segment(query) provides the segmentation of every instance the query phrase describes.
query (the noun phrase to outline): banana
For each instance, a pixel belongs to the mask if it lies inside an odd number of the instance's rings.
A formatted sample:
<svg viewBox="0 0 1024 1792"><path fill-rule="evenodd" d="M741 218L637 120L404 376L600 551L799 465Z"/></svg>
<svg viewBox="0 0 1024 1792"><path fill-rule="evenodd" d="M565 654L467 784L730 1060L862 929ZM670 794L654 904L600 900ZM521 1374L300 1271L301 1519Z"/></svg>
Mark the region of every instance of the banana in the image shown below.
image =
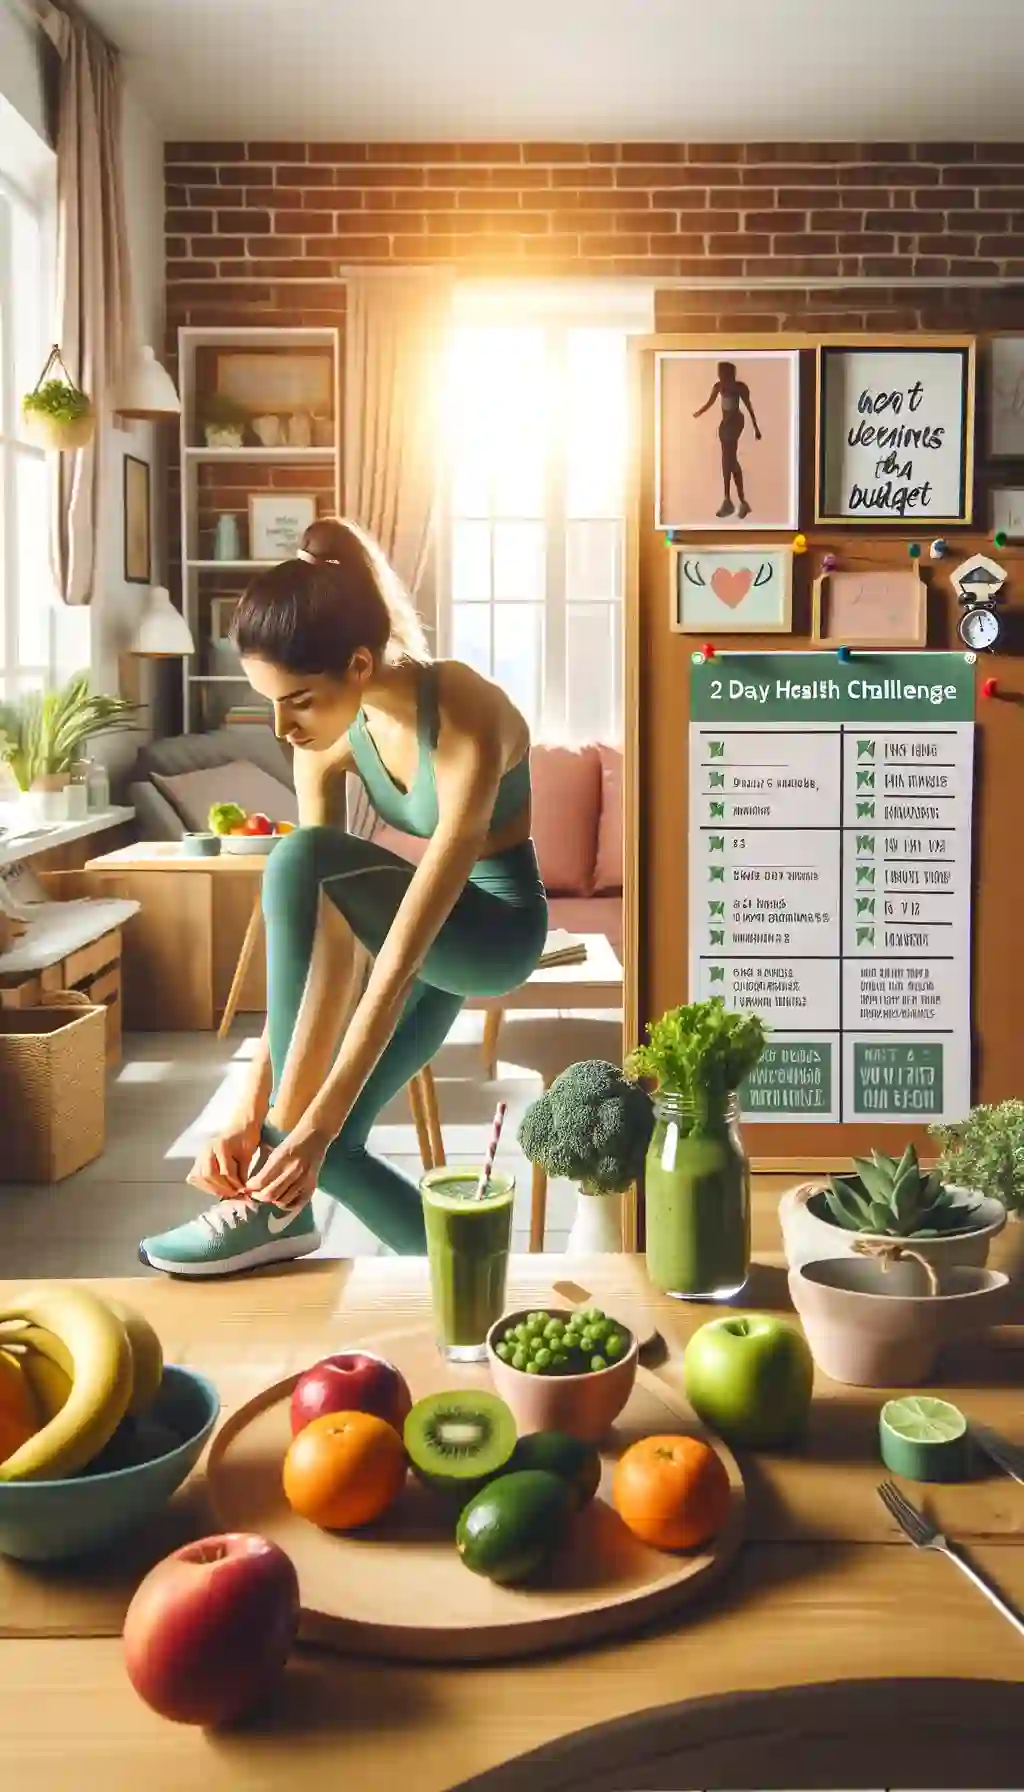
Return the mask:
<svg viewBox="0 0 1024 1792"><path fill-rule="evenodd" d="M53 1333L21 1322L17 1327L0 1326L0 1340L7 1355L16 1357L24 1377L32 1392L40 1412L41 1424L49 1421L63 1408L71 1391L74 1371L73 1359L65 1343Z"/></svg>
<svg viewBox="0 0 1024 1792"><path fill-rule="evenodd" d="M29 1289L0 1314L0 1320L23 1320L58 1338L69 1350L73 1367L72 1386L64 1406L45 1426L0 1464L0 1482L63 1479L83 1468L106 1445L128 1410L133 1390L132 1350L123 1321L112 1312L108 1304L84 1287L55 1284Z"/></svg>
<svg viewBox="0 0 1024 1792"><path fill-rule="evenodd" d="M131 1417L139 1417L151 1408L161 1384L163 1372L163 1352L159 1338L150 1323L134 1309L107 1296L106 1303L125 1326L132 1352L133 1362L133 1390L128 1412Z"/></svg>

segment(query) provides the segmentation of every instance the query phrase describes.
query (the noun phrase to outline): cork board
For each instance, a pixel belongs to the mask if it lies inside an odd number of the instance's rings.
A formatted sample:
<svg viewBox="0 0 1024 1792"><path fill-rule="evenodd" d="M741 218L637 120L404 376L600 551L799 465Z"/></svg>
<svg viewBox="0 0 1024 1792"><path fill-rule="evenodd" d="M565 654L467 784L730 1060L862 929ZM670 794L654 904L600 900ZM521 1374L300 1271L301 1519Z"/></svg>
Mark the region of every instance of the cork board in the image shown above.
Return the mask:
<svg viewBox="0 0 1024 1792"><path fill-rule="evenodd" d="M661 333L633 343L634 440L640 449L633 471L626 640L625 907L626 1030L631 1046L649 1019L690 998L688 960L688 797L689 671L694 639L671 631L664 601L671 547L655 524L655 355L672 349L714 349L715 338ZM1024 1008L1024 958L1019 949L1019 869L1013 817L1019 814L1019 770L1024 752L1024 628L1014 607L1024 600L1024 549L1010 542L999 554L1008 574L1002 650L978 661L972 910L973 989L972 1100L995 1102L1019 1093L1019 1017ZM920 575L927 588L927 648L956 652L958 607L949 574L966 556L992 545L979 528L945 528L949 551L941 560L929 560L929 534L912 528L880 531L803 523L807 549L794 560L793 633L784 639L786 651L823 653L813 631L813 587L827 554L835 555L840 571L906 573L910 542L921 543ZM747 1120L743 1135L756 1166L768 1169L842 1166L880 1142L872 1125L798 1121L760 1125ZM814 360L821 338L809 334L771 336L770 346L800 350L801 415L814 417ZM814 439L805 429L801 457L801 519L814 515ZM729 652L777 652L783 642L779 635L729 635ZM923 1125L909 1125L898 1136L932 1156L936 1145ZM997 679L997 695L987 700L980 696L983 677ZM729 339L733 347L757 347L765 338ZM790 547L792 533L763 536ZM900 339L865 336L865 343L883 345ZM988 503L976 505L975 515L988 515ZM976 439L984 440L983 419L979 418Z"/></svg>

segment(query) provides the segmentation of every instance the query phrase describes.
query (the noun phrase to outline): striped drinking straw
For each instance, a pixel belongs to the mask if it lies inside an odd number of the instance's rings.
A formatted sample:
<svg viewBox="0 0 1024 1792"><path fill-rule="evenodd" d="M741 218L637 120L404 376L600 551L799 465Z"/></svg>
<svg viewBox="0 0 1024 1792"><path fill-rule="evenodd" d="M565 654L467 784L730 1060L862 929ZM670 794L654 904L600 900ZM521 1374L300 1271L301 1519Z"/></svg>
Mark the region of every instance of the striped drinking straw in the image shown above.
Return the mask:
<svg viewBox="0 0 1024 1792"><path fill-rule="evenodd" d="M486 1195L507 1108L503 1101L499 1101L496 1108L486 1159L475 1194L475 1199L481 1199Z"/></svg>

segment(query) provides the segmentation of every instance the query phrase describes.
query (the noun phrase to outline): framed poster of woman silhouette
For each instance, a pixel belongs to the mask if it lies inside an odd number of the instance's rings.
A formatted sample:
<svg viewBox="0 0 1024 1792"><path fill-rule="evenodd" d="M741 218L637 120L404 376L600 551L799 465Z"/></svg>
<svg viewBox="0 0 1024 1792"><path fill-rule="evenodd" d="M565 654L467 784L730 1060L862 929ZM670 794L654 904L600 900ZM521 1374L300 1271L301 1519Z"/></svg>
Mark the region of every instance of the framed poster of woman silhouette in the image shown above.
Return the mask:
<svg viewBox="0 0 1024 1792"><path fill-rule="evenodd" d="M798 527L799 433L799 350L730 350L725 346L716 349L667 351L655 356L656 478L656 528L670 530L786 530Z"/></svg>

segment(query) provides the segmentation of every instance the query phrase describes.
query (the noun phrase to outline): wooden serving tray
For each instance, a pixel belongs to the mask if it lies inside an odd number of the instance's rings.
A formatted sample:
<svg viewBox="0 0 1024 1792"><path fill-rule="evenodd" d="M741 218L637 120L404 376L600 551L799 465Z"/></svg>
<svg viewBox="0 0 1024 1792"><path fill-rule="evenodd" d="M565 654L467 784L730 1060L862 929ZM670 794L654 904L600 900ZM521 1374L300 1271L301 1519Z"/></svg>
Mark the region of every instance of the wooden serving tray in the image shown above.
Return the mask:
<svg viewBox="0 0 1024 1792"><path fill-rule="evenodd" d="M439 1512L436 1499L411 1476L395 1505L378 1524L353 1533L327 1533L293 1513L282 1494L282 1463L291 1438L289 1402L297 1374L270 1386L230 1417L214 1440L207 1467L207 1495L217 1522L226 1529L256 1532L278 1543L296 1564L302 1600L301 1639L352 1653L422 1661L482 1660L521 1656L619 1634L693 1598L727 1567L737 1550L744 1530L745 1500L742 1476L730 1450L702 1428L689 1407L661 1380L640 1367L629 1402L602 1450L604 1470L598 1497L577 1518L547 1580L526 1590L498 1586L464 1568L454 1545L453 1524ZM715 1448L728 1471L733 1500L727 1526L705 1550L684 1554L662 1553L633 1538L610 1504L611 1475L618 1456L639 1437L654 1434L699 1434ZM490 1387L487 1366L455 1367L443 1361L426 1326L373 1336L372 1348L395 1363L407 1378L414 1398L447 1388Z"/></svg>

